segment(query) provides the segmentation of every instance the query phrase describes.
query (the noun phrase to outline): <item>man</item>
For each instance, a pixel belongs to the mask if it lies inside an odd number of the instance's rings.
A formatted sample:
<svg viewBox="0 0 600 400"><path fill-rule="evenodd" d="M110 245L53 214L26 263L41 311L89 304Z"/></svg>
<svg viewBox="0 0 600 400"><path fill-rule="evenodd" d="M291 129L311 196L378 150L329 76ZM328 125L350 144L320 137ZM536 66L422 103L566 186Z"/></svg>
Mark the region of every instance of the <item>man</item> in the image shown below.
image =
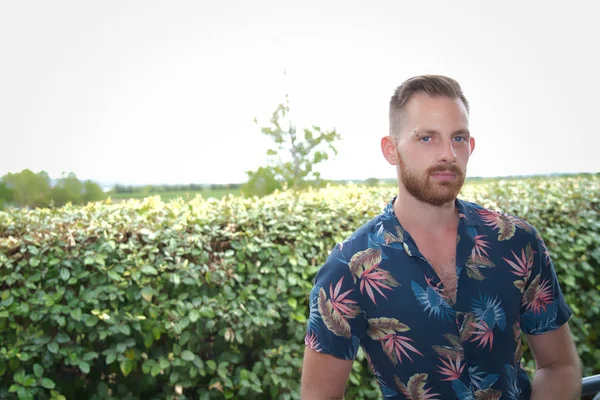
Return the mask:
<svg viewBox="0 0 600 400"><path fill-rule="evenodd" d="M572 313L564 299L546 246L535 228L517 217L485 209L478 205L457 199L475 143L469 132L469 105L458 83L449 77L427 75L409 79L397 89L390 102L390 133L380 141L385 160L397 168L399 191L381 213L335 247L317 274L310 298L311 309L307 332L301 391L303 400L342 399L353 361L360 346L365 352L385 399L577 399L580 393L581 370L567 322ZM536 362L535 378L531 384L521 364L521 332L525 333Z"/></svg>

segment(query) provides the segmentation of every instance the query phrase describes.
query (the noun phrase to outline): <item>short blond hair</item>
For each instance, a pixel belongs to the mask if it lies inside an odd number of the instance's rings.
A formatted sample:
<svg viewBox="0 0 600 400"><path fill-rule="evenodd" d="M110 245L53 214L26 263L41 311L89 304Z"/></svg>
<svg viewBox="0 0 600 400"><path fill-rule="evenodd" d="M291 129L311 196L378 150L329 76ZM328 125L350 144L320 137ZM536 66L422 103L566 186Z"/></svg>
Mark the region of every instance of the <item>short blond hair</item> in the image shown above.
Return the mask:
<svg viewBox="0 0 600 400"><path fill-rule="evenodd" d="M463 103L469 115L469 104L465 96L459 83L454 79L446 76L438 75L420 75L408 79L398 86L390 100L389 115L390 135L399 134L399 129L396 129L397 121L397 114L402 111L412 96L417 93L424 93L433 97L446 97L452 99L460 99Z"/></svg>

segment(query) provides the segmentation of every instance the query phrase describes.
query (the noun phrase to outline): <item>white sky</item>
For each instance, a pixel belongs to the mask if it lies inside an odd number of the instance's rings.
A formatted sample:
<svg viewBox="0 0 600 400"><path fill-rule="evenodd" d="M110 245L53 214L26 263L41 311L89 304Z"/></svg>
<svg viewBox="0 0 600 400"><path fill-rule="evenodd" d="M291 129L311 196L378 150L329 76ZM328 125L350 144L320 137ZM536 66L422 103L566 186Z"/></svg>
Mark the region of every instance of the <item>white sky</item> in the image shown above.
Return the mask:
<svg viewBox="0 0 600 400"><path fill-rule="evenodd" d="M478 142L469 166L468 176L497 176L559 172L600 172L598 118L600 81L598 5L590 1L551 2L541 1L302 1L18 1L0 0L0 175L25 169L45 170L55 179L64 171L74 171L80 179L128 183L229 183L246 181L245 171L263 164L268 143L252 120L265 121L288 92L297 127L316 124L326 128L335 127L344 139L338 144L339 156L321 169L326 179L394 178L395 170L384 161L379 148L380 137L387 134L387 104L396 86L410 76L426 73L446 74L459 80L471 105L471 132Z"/></svg>

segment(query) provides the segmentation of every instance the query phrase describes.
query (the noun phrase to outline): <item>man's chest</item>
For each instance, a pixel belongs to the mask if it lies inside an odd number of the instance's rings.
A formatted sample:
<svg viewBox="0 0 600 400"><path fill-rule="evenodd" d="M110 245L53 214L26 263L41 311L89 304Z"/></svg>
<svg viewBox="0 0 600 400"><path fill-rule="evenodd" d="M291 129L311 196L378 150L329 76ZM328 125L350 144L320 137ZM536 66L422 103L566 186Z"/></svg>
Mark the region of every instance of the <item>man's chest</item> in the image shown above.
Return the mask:
<svg viewBox="0 0 600 400"><path fill-rule="evenodd" d="M448 349L452 351L452 359L456 361L456 354L468 354L473 358L484 352L486 357L492 357L492 342L495 354L505 355L514 352L514 332L518 331L519 312L522 294L514 284L514 273L494 256L494 267L483 269L481 275L473 275L470 271L475 268L465 256L458 256L458 262L464 264L457 267L456 250L423 246L418 250L421 254L394 249L385 249L381 263L376 272L380 276L389 275L397 285L387 288L380 285L381 293L373 286L375 303L369 300L361 303L368 325L363 344L375 364L389 366L388 362L406 367L405 358L416 363L414 371L439 374L436 362L441 358L447 361ZM363 291L368 294L367 287L370 282L365 282ZM388 281L381 280L382 284L387 285Z"/></svg>
<svg viewBox="0 0 600 400"><path fill-rule="evenodd" d="M450 304L456 304L457 284L458 282L456 260L456 241L455 236L447 239L439 241L429 240L422 240L416 243L420 252L426 261L431 267L441 282L441 287L444 297L448 298Z"/></svg>
<svg viewBox="0 0 600 400"><path fill-rule="evenodd" d="M504 261L507 252L494 254L489 250L489 259L484 262L473 254L473 246L467 249L448 243L436 246L433 242L420 245L417 250L412 243L408 249L383 247L380 265L372 272L374 277L361 280L358 290L370 300L364 303L363 310L367 318L392 317L402 321L410 321L412 325L419 325L426 322L430 329L434 322L451 323L447 328L455 329L464 322L457 316L475 313L486 314L488 309L514 316L518 314L523 293L516 285L514 269ZM392 280L385 280L388 275ZM467 243L463 239L462 246Z"/></svg>

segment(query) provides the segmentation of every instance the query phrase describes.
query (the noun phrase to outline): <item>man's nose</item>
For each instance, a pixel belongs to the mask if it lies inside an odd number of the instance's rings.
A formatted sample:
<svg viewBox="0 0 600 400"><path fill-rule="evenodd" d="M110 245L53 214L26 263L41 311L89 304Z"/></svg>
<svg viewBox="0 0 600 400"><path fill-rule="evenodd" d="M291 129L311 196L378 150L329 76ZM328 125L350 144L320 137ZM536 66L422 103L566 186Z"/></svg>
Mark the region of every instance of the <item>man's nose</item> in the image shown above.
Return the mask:
<svg viewBox="0 0 600 400"><path fill-rule="evenodd" d="M442 140L441 147L438 159L438 161L442 162L453 163L456 161L456 152L454 148L454 143L451 139L449 140Z"/></svg>

